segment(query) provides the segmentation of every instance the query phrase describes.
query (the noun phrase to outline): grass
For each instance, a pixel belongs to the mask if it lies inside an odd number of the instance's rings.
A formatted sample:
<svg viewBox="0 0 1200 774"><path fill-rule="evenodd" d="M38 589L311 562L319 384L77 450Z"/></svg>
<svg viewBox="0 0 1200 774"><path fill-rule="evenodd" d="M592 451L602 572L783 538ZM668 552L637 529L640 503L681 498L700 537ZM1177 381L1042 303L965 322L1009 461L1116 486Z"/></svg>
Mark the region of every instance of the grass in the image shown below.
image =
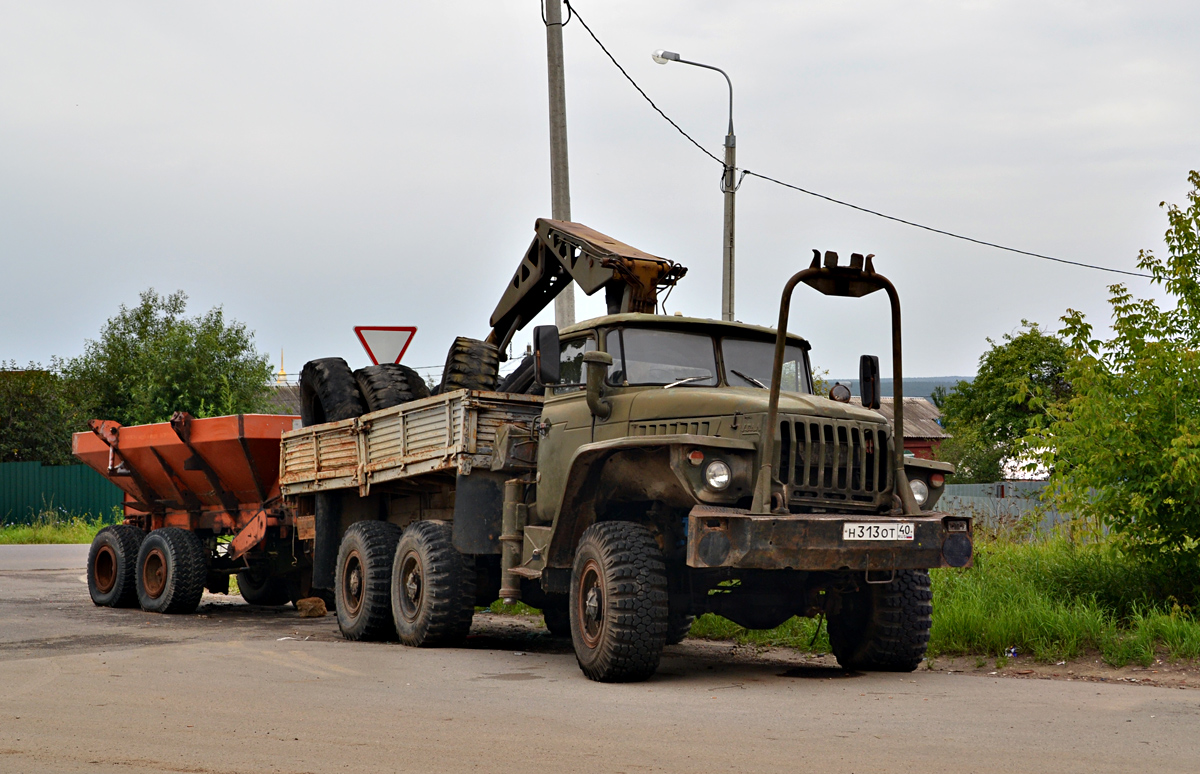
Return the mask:
<svg viewBox="0 0 1200 774"><path fill-rule="evenodd" d="M25 544L89 544L100 529L120 520L120 509L115 509L113 514L101 517L52 509L47 509L33 517L28 523L16 524L0 524L0 545Z"/></svg>
<svg viewBox="0 0 1200 774"><path fill-rule="evenodd" d="M1125 554L1113 540L1079 547L1059 537L1028 543L997 541L978 544L975 566L968 570L934 570L934 613L929 656L975 655L1004 659L1011 650L1046 662L1074 659L1095 651L1110 665L1149 664L1159 655L1177 659L1200 659L1200 624L1190 606L1199 590L1200 568L1148 566ZM746 644L779 645L825 653L830 649L824 629L814 638L817 621L795 618L769 631L749 631L713 614L699 617L689 636L733 640Z"/></svg>

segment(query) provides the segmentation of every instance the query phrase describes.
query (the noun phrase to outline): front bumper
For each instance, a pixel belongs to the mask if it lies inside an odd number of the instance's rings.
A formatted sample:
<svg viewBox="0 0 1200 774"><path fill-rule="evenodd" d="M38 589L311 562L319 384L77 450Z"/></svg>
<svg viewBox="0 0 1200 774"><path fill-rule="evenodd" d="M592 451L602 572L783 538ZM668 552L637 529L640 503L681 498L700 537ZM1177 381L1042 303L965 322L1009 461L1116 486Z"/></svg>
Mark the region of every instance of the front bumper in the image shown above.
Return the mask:
<svg viewBox="0 0 1200 774"><path fill-rule="evenodd" d="M915 516L891 516L847 514L760 514L738 509L698 505L688 515L687 565L695 568L787 569L810 571L921 569L970 566L973 554L971 519L938 512L924 512ZM843 524L891 524L909 521L914 527L912 540L843 540Z"/></svg>

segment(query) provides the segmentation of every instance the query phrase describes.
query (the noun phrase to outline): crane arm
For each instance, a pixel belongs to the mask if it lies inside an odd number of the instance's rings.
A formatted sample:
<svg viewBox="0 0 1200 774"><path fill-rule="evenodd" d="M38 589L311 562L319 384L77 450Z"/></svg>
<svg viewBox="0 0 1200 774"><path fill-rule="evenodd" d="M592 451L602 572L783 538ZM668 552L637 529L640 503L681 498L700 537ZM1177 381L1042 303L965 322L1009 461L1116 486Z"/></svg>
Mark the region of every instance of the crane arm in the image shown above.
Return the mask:
<svg viewBox="0 0 1200 774"><path fill-rule="evenodd" d="M487 340L503 351L514 334L541 312L573 279L588 296L604 288L609 314L629 312L653 313L656 309L658 288L673 285L686 274L686 268L670 260L651 255L578 223L540 218L535 223L536 235L490 319L492 330Z"/></svg>

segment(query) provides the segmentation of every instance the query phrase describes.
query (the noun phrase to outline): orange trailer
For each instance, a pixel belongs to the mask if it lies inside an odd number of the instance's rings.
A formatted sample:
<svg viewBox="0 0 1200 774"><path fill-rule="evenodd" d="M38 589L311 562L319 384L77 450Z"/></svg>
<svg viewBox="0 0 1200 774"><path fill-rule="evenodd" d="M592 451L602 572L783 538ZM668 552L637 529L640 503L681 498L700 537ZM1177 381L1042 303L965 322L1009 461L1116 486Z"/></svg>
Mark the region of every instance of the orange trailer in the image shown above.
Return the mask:
<svg viewBox="0 0 1200 774"><path fill-rule="evenodd" d="M169 422L129 427L110 421L92 420L91 431L73 436L73 454L125 491L125 523L101 530L87 560L89 589L96 604L119 606L139 604L146 609L172 613L196 609L204 589L227 592L229 575L237 574L240 593L251 603L283 604L307 591L303 544L295 540L294 515L282 506L279 483L280 435L299 426L299 417L280 415L242 415L197 419L182 411Z"/></svg>

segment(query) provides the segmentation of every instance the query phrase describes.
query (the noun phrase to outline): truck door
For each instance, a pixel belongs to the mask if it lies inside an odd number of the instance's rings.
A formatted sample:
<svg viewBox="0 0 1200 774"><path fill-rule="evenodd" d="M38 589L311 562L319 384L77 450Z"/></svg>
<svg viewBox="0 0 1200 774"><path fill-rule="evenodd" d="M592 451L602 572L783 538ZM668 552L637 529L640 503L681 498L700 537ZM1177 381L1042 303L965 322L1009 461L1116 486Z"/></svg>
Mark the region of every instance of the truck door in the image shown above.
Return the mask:
<svg viewBox="0 0 1200 774"><path fill-rule="evenodd" d="M560 386L547 386L542 413L543 436L540 441L538 451L538 467L540 478L538 502L560 502L571 458L579 447L592 441L593 417L587 405L585 391L581 385L584 381L583 354L596 349L595 334L588 334L563 340L560 349Z"/></svg>

